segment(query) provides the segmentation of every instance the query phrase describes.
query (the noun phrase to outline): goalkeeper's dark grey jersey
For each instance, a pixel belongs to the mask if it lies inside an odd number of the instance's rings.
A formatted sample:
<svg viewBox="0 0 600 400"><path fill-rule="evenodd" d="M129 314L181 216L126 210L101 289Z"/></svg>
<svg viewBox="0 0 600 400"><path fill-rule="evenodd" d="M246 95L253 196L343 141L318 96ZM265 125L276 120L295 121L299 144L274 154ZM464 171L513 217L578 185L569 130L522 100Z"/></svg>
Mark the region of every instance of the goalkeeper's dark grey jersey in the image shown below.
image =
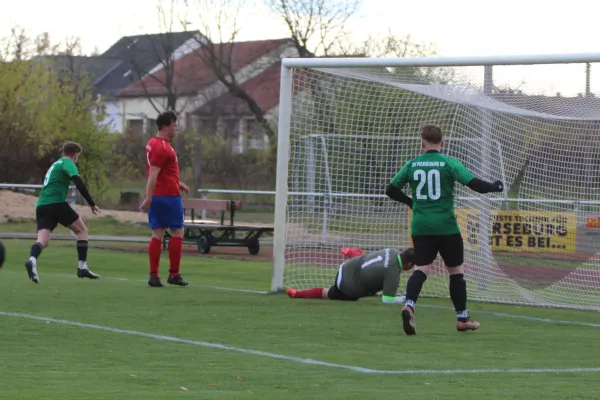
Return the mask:
<svg viewBox="0 0 600 400"><path fill-rule="evenodd" d="M340 290L346 294L359 298L373 295L382 290L383 290L383 296L396 296L400 280L401 264L398 250L388 248L378 251L369 253L362 256L353 258L343 263L340 268L337 285Z"/></svg>

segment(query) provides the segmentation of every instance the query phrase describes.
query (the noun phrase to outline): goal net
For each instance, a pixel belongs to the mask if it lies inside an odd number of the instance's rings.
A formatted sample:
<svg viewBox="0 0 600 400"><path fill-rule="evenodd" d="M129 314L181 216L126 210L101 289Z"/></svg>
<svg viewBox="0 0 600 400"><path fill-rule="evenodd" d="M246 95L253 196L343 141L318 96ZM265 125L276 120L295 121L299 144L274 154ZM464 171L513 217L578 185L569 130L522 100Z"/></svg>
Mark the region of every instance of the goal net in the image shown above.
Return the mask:
<svg viewBox="0 0 600 400"><path fill-rule="evenodd" d="M335 274L343 259L341 247L360 247L366 251L390 247L401 249L411 246L410 229L411 214L407 207L385 197L385 187L406 161L420 154L419 128L423 122L441 125L446 135L442 152L460 160L475 176L489 181L502 180L506 185L505 193L480 195L456 183L456 213L465 244L465 268L470 300L600 310L600 108L600 99L595 98L585 80L600 70L595 63L484 66L413 66L398 60L387 67L348 67L344 59L327 67L291 69L291 92L282 74L282 100L292 98L280 106L280 140L277 197L274 291L283 287L303 288L333 285ZM448 297L447 274L439 256L421 294L425 296ZM408 275L403 273L399 291L403 294Z"/></svg>

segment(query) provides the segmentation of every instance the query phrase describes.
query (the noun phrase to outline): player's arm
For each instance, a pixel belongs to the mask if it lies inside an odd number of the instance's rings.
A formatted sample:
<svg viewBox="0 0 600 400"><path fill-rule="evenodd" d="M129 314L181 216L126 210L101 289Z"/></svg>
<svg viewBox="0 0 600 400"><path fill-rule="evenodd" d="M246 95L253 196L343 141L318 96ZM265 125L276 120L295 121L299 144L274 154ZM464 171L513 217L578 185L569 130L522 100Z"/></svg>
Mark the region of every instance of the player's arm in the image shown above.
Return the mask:
<svg viewBox="0 0 600 400"><path fill-rule="evenodd" d="M152 195L156 186L158 176L161 170L161 167L151 165L149 171L145 194L146 199L149 199L150 202L152 198Z"/></svg>
<svg viewBox="0 0 600 400"><path fill-rule="evenodd" d="M386 189L386 195L391 199L402 203L406 205L412 209L413 200L402 191L403 187L407 184L409 180L408 173L408 167L409 163L406 163L398 173L394 176L389 184Z"/></svg>
<svg viewBox="0 0 600 400"><path fill-rule="evenodd" d="M71 178L79 192L86 201L91 208L95 207L96 205L89 192L85 184L79 175L76 175L71 177Z"/></svg>
<svg viewBox="0 0 600 400"><path fill-rule="evenodd" d="M503 185L501 181L492 182L488 182L475 177L473 175L464 165L457 160L454 160L452 167L453 175L455 180L462 184L479 193L483 194L493 192L503 192Z"/></svg>
<svg viewBox="0 0 600 400"><path fill-rule="evenodd" d="M74 183L77 189L86 201L90 207L95 208L96 205L89 192L86 186L81 178L77 167L74 163L70 162L64 162L63 165L63 169Z"/></svg>
<svg viewBox="0 0 600 400"><path fill-rule="evenodd" d="M190 189L185 183L181 182L179 184L179 189L184 192L187 193L189 193Z"/></svg>
<svg viewBox="0 0 600 400"><path fill-rule="evenodd" d="M383 304L400 304L404 302L405 298L404 296L397 296L397 293L400 281L400 271L394 262L389 266L384 277L383 291L381 296Z"/></svg>
<svg viewBox="0 0 600 400"><path fill-rule="evenodd" d="M159 174L165 163L167 158L167 153L161 147L157 146L157 148L152 148L150 147L147 153L147 162L149 166L149 170L145 194L145 198L144 203L149 206L152 200L152 196L154 192Z"/></svg>
<svg viewBox="0 0 600 400"><path fill-rule="evenodd" d="M497 181L492 183L477 178L473 178L466 186L475 191L482 194L493 192L503 192L503 185L501 181Z"/></svg>

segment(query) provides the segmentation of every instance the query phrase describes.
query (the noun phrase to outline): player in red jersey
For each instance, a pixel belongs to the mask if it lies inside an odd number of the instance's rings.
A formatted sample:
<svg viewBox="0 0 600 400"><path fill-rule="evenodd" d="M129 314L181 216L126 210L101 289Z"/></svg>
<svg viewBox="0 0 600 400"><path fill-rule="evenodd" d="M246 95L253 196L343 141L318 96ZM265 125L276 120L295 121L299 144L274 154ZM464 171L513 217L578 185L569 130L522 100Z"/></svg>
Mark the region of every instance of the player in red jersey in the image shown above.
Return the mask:
<svg viewBox="0 0 600 400"><path fill-rule="evenodd" d="M148 212L149 224L152 230L152 238L148 248L150 267L150 276L148 281L149 287L164 287L158 275L163 236L168 227L171 231L171 238L169 242L169 252L170 268L167 283L180 286L189 285L179 274L184 230L184 212L180 190L189 193L189 188L179 180L179 167L176 153L170 142L176 135L178 127L177 116L174 111L167 111L160 114L157 118L158 134L149 140L146 146L146 168L148 177L145 198L140 207L143 212Z"/></svg>

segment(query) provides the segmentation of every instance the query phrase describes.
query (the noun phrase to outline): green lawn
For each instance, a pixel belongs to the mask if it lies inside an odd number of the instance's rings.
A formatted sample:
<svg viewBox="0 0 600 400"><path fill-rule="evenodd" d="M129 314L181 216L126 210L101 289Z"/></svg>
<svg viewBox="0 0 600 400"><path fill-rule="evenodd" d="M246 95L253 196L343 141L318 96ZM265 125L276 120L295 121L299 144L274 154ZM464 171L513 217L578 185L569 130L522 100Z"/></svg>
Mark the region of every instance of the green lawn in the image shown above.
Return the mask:
<svg viewBox="0 0 600 400"><path fill-rule="evenodd" d="M73 243L55 242L43 252L39 262L40 284L30 282L22 265L28 254L29 241L5 240L8 259L0 275L0 318L3 336L0 398L15 399L151 399L190 398L213 399L394 399L598 399L600 372L495 373L489 370L598 368L600 321L599 313L470 303L471 314L482 322L481 330L464 334L456 333L449 301L422 299L417 306L417 337L405 337L401 331L398 306L381 305L376 298L347 303L313 300L292 300L283 295L270 295L228 290L222 288L268 291L271 272L271 263L245 262L186 256L182 263L182 274L193 284L187 288L169 287L158 289L146 287L147 258L145 254L90 249L89 266L103 277L98 281L75 279L76 261ZM388 374L360 371L354 367L394 371ZM168 257L164 253L161 269L164 279L167 273ZM483 370L476 373L461 373L456 370ZM589 325L560 323L555 320L585 323ZM320 366L306 359L329 363ZM410 370L420 370L414 374L401 373ZM49 321L46 317L70 322Z"/></svg>
<svg viewBox="0 0 600 400"><path fill-rule="evenodd" d="M89 219L85 221L87 227L90 235L123 236L150 236L150 229L141 225L127 222L121 222L111 217L103 217L101 218ZM22 221L16 222L0 223L0 232L31 233L36 234L36 222L32 220L30 221ZM69 230L59 224L53 233L62 235L69 234Z"/></svg>

